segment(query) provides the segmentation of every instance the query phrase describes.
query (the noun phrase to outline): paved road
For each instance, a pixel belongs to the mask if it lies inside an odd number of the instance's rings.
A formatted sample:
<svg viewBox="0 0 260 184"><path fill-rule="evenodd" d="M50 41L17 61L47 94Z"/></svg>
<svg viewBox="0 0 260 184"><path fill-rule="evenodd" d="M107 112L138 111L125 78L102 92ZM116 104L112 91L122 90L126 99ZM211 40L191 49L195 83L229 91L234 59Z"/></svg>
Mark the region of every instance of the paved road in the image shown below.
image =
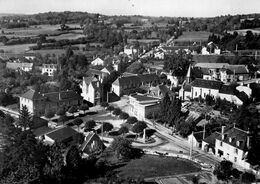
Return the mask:
<svg viewBox="0 0 260 184"><path fill-rule="evenodd" d="M175 135L169 135L171 134L171 130L157 123L156 122L154 127L154 125L151 121L147 120L145 121L148 122L148 126L156 129L159 135L166 139L169 143L174 145L175 146L180 148L180 150L185 150L184 154L186 154L190 152L190 146L187 140ZM192 154L192 158L196 158L206 163L214 165L220 161L220 159L213 155L211 155L200 150L196 148L193 148ZM158 151L160 151L160 149L158 146ZM153 148L154 151L157 148ZM171 152L170 149L169 152Z"/></svg>

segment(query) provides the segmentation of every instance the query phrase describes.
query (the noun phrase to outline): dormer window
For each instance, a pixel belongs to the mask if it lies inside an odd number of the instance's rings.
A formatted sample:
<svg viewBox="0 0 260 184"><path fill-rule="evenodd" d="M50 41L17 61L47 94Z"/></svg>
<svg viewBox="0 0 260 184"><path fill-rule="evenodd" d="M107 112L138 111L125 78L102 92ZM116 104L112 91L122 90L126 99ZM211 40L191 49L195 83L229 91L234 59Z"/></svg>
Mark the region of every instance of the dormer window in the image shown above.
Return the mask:
<svg viewBox="0 0 260 184"><path fill-rule="evenodd" d="M236 144L238 147L241 145L241 141L237 141Z"/></svg>

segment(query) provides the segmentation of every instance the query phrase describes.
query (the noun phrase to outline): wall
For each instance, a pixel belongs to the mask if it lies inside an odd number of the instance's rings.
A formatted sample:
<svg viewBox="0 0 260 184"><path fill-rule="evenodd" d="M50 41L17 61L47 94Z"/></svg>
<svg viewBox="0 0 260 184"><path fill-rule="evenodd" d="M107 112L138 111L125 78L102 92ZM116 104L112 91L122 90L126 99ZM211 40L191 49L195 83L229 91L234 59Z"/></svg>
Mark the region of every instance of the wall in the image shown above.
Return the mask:
<svg viewBox="0 0 260 184"><path fill-rule="evenodd" d="M26 106L29 112L29 113L33 114L34 113L34 109L33 102L32 100L21 97L19 98L20 102L20 109L22 109L22 106Z"/></svg>
<svg viewBox="0 0 260 184"><path fill-rule="evenodd" d="M219 93L219 95L220 99L224 100L225 99L230 102L232 103L232 102L237 105L243 105L243 102L236 96L227 94Z"/></svg>
<svg viewBox="0 0 260 184"><path fill-rule="evenodd" d="M120 96L121 94L120 87L117 85L112 84L112 93L113 91L116 95Z"/></svg>
<svg viewBox="0 0 260 184"><path fill-rule="evenodd" d="M208 95L211 95L215 97L217 97L219 93L219 90L212 89L202 88L196 87L192 87L191 89L192 93L191 91L192 98L197 98L201 95L202 98L205 98L207 94Z"/></svg>

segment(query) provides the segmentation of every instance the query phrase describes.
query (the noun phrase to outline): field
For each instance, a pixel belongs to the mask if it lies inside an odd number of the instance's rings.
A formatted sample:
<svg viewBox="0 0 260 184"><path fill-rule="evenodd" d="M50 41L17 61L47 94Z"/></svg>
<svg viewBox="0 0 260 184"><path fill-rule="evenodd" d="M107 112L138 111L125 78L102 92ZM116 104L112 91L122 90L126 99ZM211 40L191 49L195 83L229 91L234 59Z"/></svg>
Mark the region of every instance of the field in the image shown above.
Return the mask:
<svg viewBox="0 0 260 184"><path fill-rule="evenodd" d="M6 52L17 53L21 53L25 52L29 50L29 47L36 45L34 44L19 44L17 45L9 45L3 46L5 45L0 45L0 50L4 50Z"/></svg>
<svg viewBox="0 0 260 184"><path fill-rule="evenodd" d="M7 29L3 29L4 33L5 34L1 34L1 36L14 37L21 37L32 36L36 36L40 34L48 34L46 35L52 34L56 34L62 32L57 29L60 29L60 25L38 25L36 26L31 26L27 28L23 28ZM67 24L72 28L79 28L79 25L77 24Z"/></svg>
<svg viewBox="0 0 260 184"><path fill-rule="evenodd" d="M207 41L209 36L212 33L203 31L194 32L196 31L193 31L189 32L183 32L183 34L175 40L173 41L176 42L190 42L188 41L192 42Z"/></svg>
<svg viewBox="0 0 260 184"><path fill-rule="evenodd" d="M58 40L69 39L67 40L77 39L83 37L84 37L84 35L79 33L66 33L68 34L64 34L57 36L50 36L46 39L53 39Z"/></svg>
<svg viewBox="0 0 260 184"><path fill-rule="evenodd" d="M145 155L139 159L132 160L124 166L115 170L118 172L119 176L127 178L127 177L131 177L138 178L138 177L145 178L154 177L165 176L195 172L199 172L200 168L193 163L187 160L179 159L171 157L165 157L149 155Z"/></svg>

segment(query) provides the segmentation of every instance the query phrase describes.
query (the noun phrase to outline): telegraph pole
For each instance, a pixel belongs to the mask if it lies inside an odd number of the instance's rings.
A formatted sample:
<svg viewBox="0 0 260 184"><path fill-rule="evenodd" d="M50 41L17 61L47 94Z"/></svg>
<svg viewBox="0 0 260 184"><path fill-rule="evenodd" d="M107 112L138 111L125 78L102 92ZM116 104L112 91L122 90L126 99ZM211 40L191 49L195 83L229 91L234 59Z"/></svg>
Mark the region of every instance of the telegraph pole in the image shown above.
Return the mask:
<svg viewBox="0 0 260 184"><path fill-rule="evenodd" d="M192 138L191 142L190 155L190 159L192 159L192 155L193 147L193 135L194 135L192 130Z"/></svg>

